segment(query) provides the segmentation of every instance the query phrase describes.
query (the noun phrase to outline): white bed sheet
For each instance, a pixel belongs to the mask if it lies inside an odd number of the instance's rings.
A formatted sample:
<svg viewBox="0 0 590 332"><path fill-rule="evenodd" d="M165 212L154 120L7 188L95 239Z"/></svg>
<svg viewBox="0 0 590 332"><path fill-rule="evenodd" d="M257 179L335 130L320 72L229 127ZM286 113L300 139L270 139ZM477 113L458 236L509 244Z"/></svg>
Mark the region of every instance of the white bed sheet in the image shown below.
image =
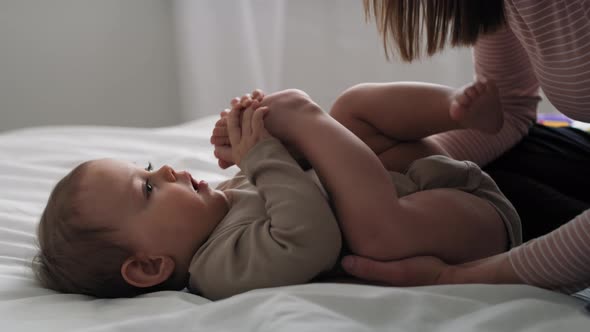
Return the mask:
<svg viewBox="0 0 590 332"><path fill-rule="evenodd" d="M129 299L105 300L70 294L60 294L41 288L34 280L29 266L36 249L35 228L49 193L55 182L80 162L93 158L112 157L144 164L150 161L156 165L167 163L175 167L187 169L214 184L232 175L236 169L222 171L217 168L209 141L209 134L216 118L210 117L178 126L154 129L141 129L106 127L43 127L0 133L0 331L264 331L515 331L519 330L542 331L590 331L590 316L584 308L584 302L576 298L527 286L505 285L469 285L398 288L337 284L313 284L252 291L216 303L185 292L160 292Z"/></svg>

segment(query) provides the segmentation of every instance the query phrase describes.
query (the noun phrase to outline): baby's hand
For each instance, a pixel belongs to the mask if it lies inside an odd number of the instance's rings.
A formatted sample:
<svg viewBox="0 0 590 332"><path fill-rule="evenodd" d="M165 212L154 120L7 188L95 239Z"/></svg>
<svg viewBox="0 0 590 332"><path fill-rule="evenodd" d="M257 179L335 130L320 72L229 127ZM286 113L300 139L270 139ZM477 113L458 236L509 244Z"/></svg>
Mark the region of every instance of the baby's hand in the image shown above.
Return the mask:
<svg viewBox="0 0 590 332"><path fill-rule="evenodd" d="M255 89L252 93L253 94L246 94L244 95L240 98L236 97L231 100L230 102L232 109L237 107L243 109L244 109L250 106L253 101L263 102L262 101L265 95L263 91L259 89Z"/></svg>
<svg viewBox="0 0 590 332"><path fill-rule="evenodd" d="M234 163L240 167L243 159L257 143L272 136L264 127L264 116L268 111L268 107L260 107L260 103L256 100L251 102L244 112L237 108L233 108L227 116L227 130L231 147L231 158Z"/></svg>
<svg viewBox="0 0 590 332"><path fill-rule="evenodd" d="M256 89L251 94L245 94L240 98L236 97L231 100L231 109L226 109L220 113L220 118L216 123L211 136L211 142L214 146L214 153L218 160L218 165L223 169L233 166L235 163L232 159L231 145L228 133L227 124L227 116L233 109L242 110L250 106L254 100L261 102L265 96L262 90Z"/></svg>
<svg viewBox="0 0 590 332"><path fill-rule="evenodd" d="M218 164L220 168L225 169L230 167L235 164L231 159L231 147L227 130L227 115L229 114L229 110L225 110L220 113L220 119L216 122L211 138L211 143L214 144L214 155L218 160Z"/></svg>

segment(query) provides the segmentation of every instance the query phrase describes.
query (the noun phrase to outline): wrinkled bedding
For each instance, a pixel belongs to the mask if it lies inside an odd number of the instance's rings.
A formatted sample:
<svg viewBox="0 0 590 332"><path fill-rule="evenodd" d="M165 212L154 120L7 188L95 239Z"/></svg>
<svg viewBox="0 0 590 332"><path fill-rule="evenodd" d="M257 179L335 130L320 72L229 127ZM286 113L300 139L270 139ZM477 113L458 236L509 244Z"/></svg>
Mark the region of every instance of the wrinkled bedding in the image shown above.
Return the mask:
<svg viewBox="0 0 590 332"><path fill-rule="evenodd" d="M516 285L466 285L399 288L331 283L303 285L256 290L216 302L184 292L158 292L130 299L102 300L79 295L61 294L41 288L34 280L29 263L36 252L36 225L49 193L56 181L77 164L88 159L112 157L144 164L150 161L155 165L168 164L180 169L185 169L214 184L233 175L237 169L219 170L208 137L216 118L208 117L178 126L152 129L74 126L64 127L41 127L0 133L0 331L299 331L543 331L590 331L590 315L581 299L528 286Z"/></svg>

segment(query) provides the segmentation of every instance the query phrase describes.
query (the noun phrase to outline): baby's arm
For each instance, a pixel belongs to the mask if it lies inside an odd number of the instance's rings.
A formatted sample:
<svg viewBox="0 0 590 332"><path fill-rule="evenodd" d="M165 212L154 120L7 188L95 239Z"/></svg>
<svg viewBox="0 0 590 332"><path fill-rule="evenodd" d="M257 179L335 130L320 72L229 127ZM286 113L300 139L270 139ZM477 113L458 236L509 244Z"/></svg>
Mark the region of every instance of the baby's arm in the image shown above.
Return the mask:
<svg viewBox="0 0 590 332"><path fill-rule="evenodd" d="M269 105L270 111L265 120L265 124L271 134L292 146L302 153L313 167L329 194L344 236L351 250L356 253L365 253L373 244L370 240L380 236L382 222L390 222L397 207L397 194L390 177L378 158L361 140L326 113L303 92L298 90L287 90L265 97L263 104Z"/></svg>
<svg viewBox="0 0 590 332"><path fill-rule="evenodd" d="M264 209L258 207L260 201L254 194L242 195L240 200L232 203L232 209L228 215L235 228L230 231L224 231L210 244L211 250L205 249L199 254L191 267L191 286L210 299L218 299L253 289L306 283L319 274L332 268L337 261L341 245L341 234L330 206L315 183L301 169L278 140L271 137L258 141L243 155L238 148L234 155L242 157L234 159L252 184L256 187L264 202ZM247 129L236 133L237 112L232 111L228 116L228 132L232 147L241 145L240 140L245 138L248 142L248 125L242 125ZM251 117L253 129L263 129L262 117ZM243 115L242 124L249 122L249 107ZM252 130L253 136L261 136Z"/></svg>
<svg viewBox="0 0 590 332"><path fill-rule="evenodd" d="M359 254L366 252L365 248L375 245L369 240L378 237L383 223L391 221L397 203L395 199L397 195L388 173L374 153L361 140L323 111L304 92L297 90L286 90L264 97L262 104L269 107L270 111L265 118L265 126L272 135L303 154L316 171L320 179L329 193L343 233L351 250ZM228 147L216 146L215 150L218 159L231 161L231 157L227 152Z"/></svg>
<svg viewBox="0 0 590 332"><path fill-rule="evenodd" d="M397 200L397 194L389 175L374 153L353 134L320 109L306 94L300 91L285 91L265 99L271 110L264 121L270 133L295 147L304 154L315 169L330 195L344 235L352 251L357 254L375 258L397 259L426 252L440 254L444 257L454 257L453 261L465 260L456 257L454 249L462 246L453 246L448 250L447 242L459 238L469 238L469 234L479 234L481 227L466 227L459 232L444 226L459 224L465 220L482 218L481 214L475 217L464 210L445 209L453 204L477 203L469 201L476 198L466 195L419 195L421 199L405 200ZM444 230L438 235L447 241L422 241L426 238L420 236L424 225L440 227ZM487 227L487 220L495 216L494 211L488 211L490 207L486 205L486 223L477 221ZM449 220L441 225L440 219ZM424 206L433 207L424 211ZM474 251L469 254L480 254ZM446 214L436 211L446 211ZM436 200L429 199L435 196Z"/></svg>

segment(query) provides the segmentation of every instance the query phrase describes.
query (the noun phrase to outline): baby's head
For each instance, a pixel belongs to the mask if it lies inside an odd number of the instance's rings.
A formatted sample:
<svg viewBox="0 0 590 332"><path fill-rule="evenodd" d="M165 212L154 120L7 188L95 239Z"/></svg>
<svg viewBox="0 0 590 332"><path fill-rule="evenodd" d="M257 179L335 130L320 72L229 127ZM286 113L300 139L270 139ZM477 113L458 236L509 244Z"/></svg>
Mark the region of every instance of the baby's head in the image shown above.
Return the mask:
<svg viewBox="0 0 590 332"><path fill-rule="evenodd" d="M151 173L151 167L144 169L133 164L109 159L87 161L78 166L57 183L51 194L40 221L38 232L40 252L36 258L35 271L38 278L44 286L61 292L85 294L101 297L128 297L159 290L180 290L186 286L189 266L192 257L227 213L230 205L224 192L210 188L205 181L198 182L187 172L177 172L167 165Z"/></svg>

